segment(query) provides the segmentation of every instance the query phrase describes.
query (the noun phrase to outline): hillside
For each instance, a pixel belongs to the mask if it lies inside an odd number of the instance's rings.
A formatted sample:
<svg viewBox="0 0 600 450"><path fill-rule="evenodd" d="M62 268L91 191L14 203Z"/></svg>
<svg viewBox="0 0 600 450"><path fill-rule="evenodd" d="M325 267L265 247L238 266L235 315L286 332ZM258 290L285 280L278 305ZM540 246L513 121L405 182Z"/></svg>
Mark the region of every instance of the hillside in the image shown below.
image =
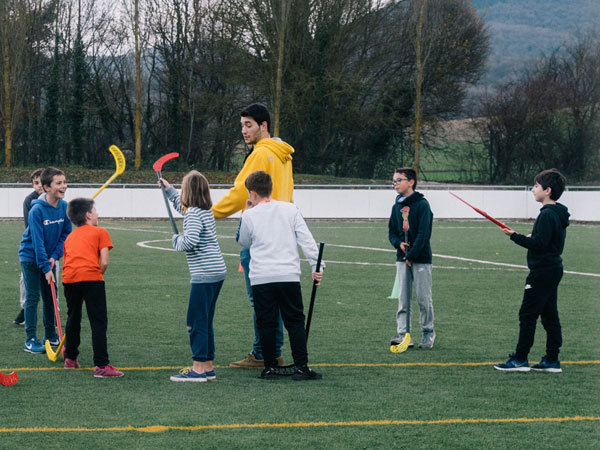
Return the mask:
<svg viewBox="0 0 600 450"><path fill-rule="evenodd" d="M550 53L572 38L577 33L595 27L600 32L600 0L594 0L484 0L472 0L472 4L489 25L491 34L491 53L486 74L479 84L483 86L488 85L500 80L506 80L523 67L526 62L537 58L542 54Z"/></svg>

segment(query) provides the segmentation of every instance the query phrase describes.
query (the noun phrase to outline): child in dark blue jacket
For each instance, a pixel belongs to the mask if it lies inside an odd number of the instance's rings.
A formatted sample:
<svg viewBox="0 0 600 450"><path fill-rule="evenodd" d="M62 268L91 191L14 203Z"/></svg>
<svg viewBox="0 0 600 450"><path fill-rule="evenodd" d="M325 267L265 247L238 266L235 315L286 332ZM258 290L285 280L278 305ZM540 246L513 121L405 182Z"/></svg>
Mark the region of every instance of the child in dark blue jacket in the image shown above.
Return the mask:
<svg viewBox="0 0 600 450"><path fill-rule="evenodd" d="M417 184L417 174L412 168L400 168L395 171L392 185L398 194L389 219L389 241L397 250L397 272L399 299L399 304L396 316L397 324L397 335L391 338L391 352L399 353L413 346L410 336L410 323L411 318L410 307L413 285L420 310L420 322L422 333L422 338L419 348L432 349L436 338L434 327L434 315L432 297L432 253L430 245L430 239L432 230L433 214L427 201L421 193L415 191Z"/></svg>
<svg viewBox="0 0 600 450"><path fill-rule="evenodd" d="M557 289L563 274L562 255L566 234L566 229L569 224L569 213L567 207L557 202L565 188L566 181L564 176L554 168L540 172L536 177L532 192L536 201L542 203L542 207L533 227L531 234L527 236L519 234L509 228L501 229L505 234L509 235L511 240L527 249L527 261L530 272L527 278L522 303L519 313L520 331L515 353L509 355L508 361L494 366L497 370L525 372L531 370L556 373L562 371L558 358L559 350L562 344L562 337L557 305ZM547 334L546 354L539 363L529 367L527 358L534 341L536 323L539 315Z"/></svg>
<svg viewBox="0 0 600 450"><path fill-rule="evenodd" d="M45 348L37 338L37 309L41 292L43 303L43 319L45 331L44 341L49 340L52 345L58 345L59 341L56 330L53 303L50 286L51 282L56 286L57 281L52 270L55 264L63 255L63 243L73 227L66 213L67 203L63 200L67 187L65 175L61 170L54 168L46 168L41 174L41 182L46 194L45 199L32 200L32 206L28 218L28 226L22 238L19 254L26 290L25 315L25 324L26 338L24 350L31 353L45 353Z"/></svg>

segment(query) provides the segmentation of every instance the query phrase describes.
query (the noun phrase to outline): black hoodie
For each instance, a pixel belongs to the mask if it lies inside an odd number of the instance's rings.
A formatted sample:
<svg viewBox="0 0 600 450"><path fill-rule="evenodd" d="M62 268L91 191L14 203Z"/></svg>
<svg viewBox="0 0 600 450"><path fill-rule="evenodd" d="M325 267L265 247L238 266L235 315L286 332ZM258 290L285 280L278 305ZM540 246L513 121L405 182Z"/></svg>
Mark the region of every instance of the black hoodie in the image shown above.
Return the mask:
<svg viewBox="0 0 600 450"><path fill-rule="evenodd" d="M400 244L405 241L405 234L403 230L403 224L402 209L408 206L408 240L410 244L409 250L405 258L412 262L430 264L432 263L432 253L430 243L432 228L433 215L428 202L421 193L415 191L410 195L402 200L402 196L398 195L392 210L388 225L389 231L389 241L397 250L397 261L403 261L405 255L400 249Z"/></svg>
<svg viewBox="0 0 600 450"><path fill-rule="evenodd" d="M530 270L553 268L558 267L562 267L562 260L561 256L563 249L570 215L566 206L558 203L544 205L534 223L531 238L517 233L513 233L510 238L516 243L528 249L527 256L527 263Z"/></svg>

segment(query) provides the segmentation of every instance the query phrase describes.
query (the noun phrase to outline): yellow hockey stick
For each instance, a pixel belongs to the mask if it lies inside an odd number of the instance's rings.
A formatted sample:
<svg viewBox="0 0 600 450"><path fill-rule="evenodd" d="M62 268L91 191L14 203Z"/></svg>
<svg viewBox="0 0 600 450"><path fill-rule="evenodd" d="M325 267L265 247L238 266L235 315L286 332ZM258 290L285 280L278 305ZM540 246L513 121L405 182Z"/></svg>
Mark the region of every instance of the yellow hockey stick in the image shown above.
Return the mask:
<svg viewBox="0 0 600 450"><path fill-rule="evenodd" d="M94 199L113 181L121 174L125 171L126 163L125 158L123 154L119 148L115 145L110 145L109 150L112 154L115 160L116 164L116 171L92 197Z"/></svg>
<svg viewBox="0 0 600 450"><path fill-rule="evenodd" d="M46 352L48 359L52 361L56 361L58 357L58 355L61 351L63 348L66 337L66 334L64 334L61 339L56 351L53 351L49 340L45 340L45 346Z"/></svg>

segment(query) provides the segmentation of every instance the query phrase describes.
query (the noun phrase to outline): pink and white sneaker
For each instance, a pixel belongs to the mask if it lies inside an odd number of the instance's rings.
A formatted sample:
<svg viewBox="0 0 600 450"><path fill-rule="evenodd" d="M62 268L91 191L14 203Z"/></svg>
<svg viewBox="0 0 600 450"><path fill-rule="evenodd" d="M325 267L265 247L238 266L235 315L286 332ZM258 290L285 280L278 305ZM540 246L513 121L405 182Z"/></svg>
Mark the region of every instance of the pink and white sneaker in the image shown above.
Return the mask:
<svg viewBox="0 0 600 450"><path fill-rule="evenodd" d="M80 368L80 364L78 363L77 359L74 360L69 358L65 358L64 367L65 369L69 369Z"/></svg>
<svg viewBox="0 0 600 450"><path fill-rule="evenodd" d="M120 377L124 375L124 373L118 370L112 366L111 365L107 365L103 367L95 366L93 375L98 378L111 377Z"/></svg>

